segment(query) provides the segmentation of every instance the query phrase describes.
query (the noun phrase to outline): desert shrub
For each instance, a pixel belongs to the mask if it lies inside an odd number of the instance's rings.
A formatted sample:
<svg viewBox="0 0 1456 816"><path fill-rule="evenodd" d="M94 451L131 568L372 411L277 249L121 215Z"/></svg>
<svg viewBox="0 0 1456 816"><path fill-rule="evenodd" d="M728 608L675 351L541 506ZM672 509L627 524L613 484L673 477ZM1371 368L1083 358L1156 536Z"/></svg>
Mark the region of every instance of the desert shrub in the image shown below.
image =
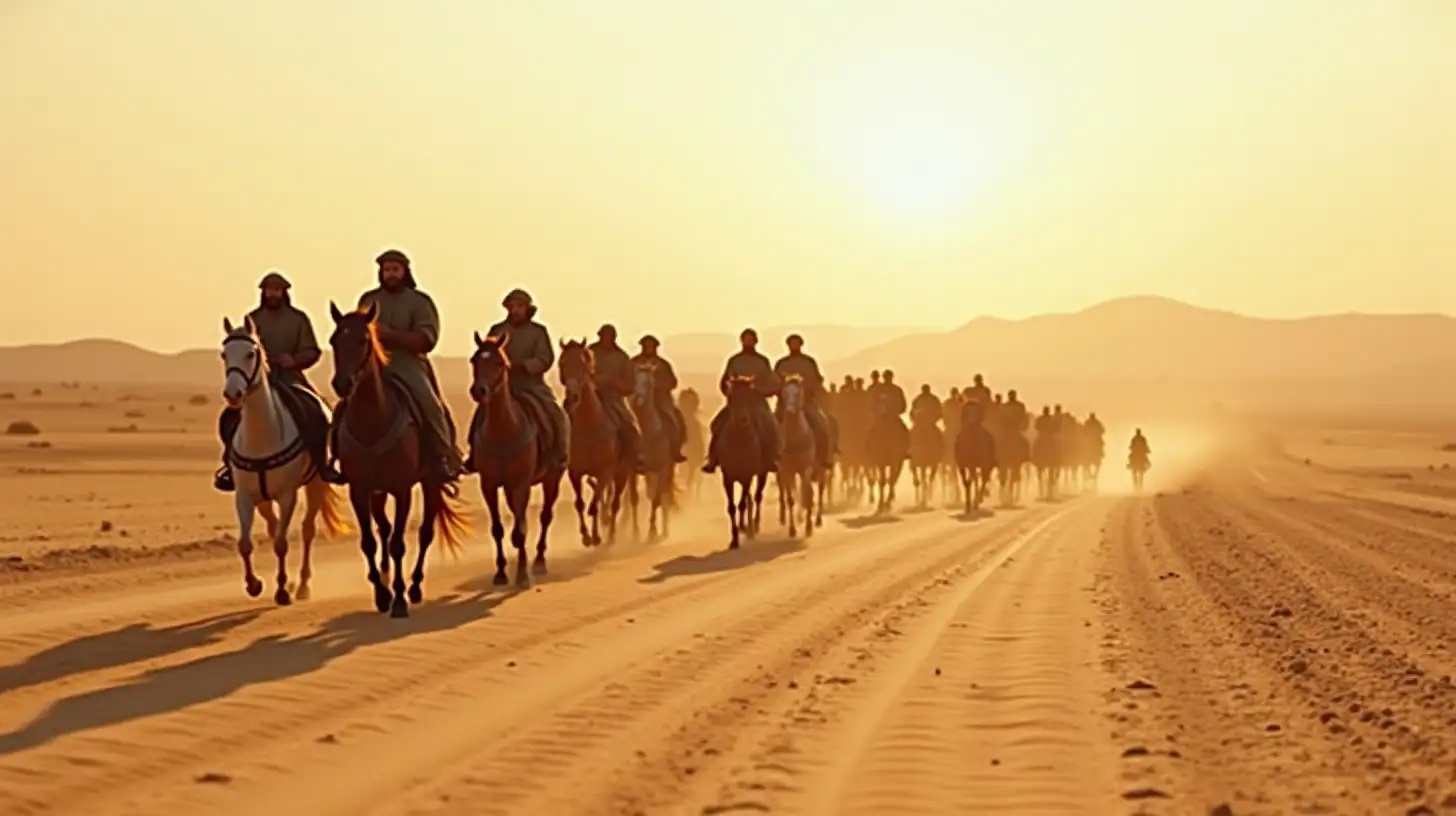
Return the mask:
<svg viewBox="0 0 1456 816"><path fill-rule="evenodd" d="M36 388L31 391L31 396L38 397L43 395L43 390L39 388Z"/></svg>
<svg viewBox="0 0 1456 816"><path fill-rule="evenodd" d="M131 433L138 433L140 429L136 424L130 424L125 426L112 426L107 428L105 432L114 434Z"/></svg>
<svg viewBox="0 0 1456 816"><path fill-rule="evenodd" d="M188 398L187 403L193 406L204 406L209 404L209 399L206 395L200 394L195 394Z"/></svg>
<svg viewBox="0 0 1456 816"><path fill-rule="evenodd" d="M17 395L13 392L0 392L0 400L15 400Z"/></svg>
<svg viewBox="0 0 1456 816"><path fill-rule="evenodd" d="M1456 442L1449 442L1440 446L1439 450L1446 452L1456 452Z"/></svg>
<svg viewBox="0 0 1456 816"><path fill-rule="evenodd" d="M6 435L15 436L26 436L37 435L41 433L40 429L33 423L27 420L16 420L9 423L6 427L5 431Z"/></svg>
<svg viewBox="0 0 1456 816"><path fill-rule="evenodd" d="M139 419L145 417L145 413L139 410L129 410L124 413L124 417L130 419Z"/></svg>
<svg viewBox="0 0 1456 816"><path fill-rule="evenodd" d="M27 442L27 447L33 449L48 449L52 448L52 443L44 440L39 440L35 441Z"/></svg>

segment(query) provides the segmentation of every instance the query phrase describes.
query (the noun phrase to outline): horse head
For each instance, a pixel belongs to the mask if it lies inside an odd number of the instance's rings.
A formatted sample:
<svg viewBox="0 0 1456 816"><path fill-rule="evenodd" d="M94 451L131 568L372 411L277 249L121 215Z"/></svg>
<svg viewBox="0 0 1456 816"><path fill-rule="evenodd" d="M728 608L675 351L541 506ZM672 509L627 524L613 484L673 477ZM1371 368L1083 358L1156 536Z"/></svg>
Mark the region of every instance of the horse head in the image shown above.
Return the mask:
<svg viewBox="0 0 1456 816"><path fill-rule="evenodd" d="M329 341L334 357L334 374L330 383L340 398L347 398L363 376L371 374L389 359L379 342L377 332L378 305L372 302L366 307L343 313L331 300L330 311L335 327Z"/></svg>
<svg viewBox="0 0 1456 816"><path fill-rule="evenodd" d="M506 351L510 341L510 334L494 335L482 338L478 331L473 333L475 350L470 359L472 374L472 382L469 393L476 402L480 402L507 386L511 365Z"/></svg>
<svg viewBox="0 0 1456 816"><path fill-rule="evenodd" d="M595 357L586 340L560 340L560 352L558 356L558 365L560 378L568 398L577 399L593 381L595 373Z"/></svg>
<svg viewBox="0 0 1456 816"><path fill-rule="evenodd" d="M802 410L803 402L804 384L803 377L798 374L788 374L783 377L779 397L779 406L786 414L797 414Z"/></svg>
<svg viewBox="0 0 1456 816"><path fill-rule="evenodd" d="M758 391L756 377L749 375L735 375L727 379L727 405L730 422L752 422L757 410L757 402L761 397Z"/></svg>
<svg viewBox="0 0 1456 816"><path fill-rule="evenodd" d="M635 364L633 374L633 394L632 399L635 405L640 408L645 408L653 404L653 396L655 391L656 367L654 363L645 360Z"/></svg>
<svg viewBox="0 0 1456 816"><path fill-rule="evenodd" d="M253 319L248 315L241 326L235 326L224 316L223 325L225 336L222 342L221 356L225 369L223 397L229 407L238 409L247 395L266 382L268 366Z"/></svg>

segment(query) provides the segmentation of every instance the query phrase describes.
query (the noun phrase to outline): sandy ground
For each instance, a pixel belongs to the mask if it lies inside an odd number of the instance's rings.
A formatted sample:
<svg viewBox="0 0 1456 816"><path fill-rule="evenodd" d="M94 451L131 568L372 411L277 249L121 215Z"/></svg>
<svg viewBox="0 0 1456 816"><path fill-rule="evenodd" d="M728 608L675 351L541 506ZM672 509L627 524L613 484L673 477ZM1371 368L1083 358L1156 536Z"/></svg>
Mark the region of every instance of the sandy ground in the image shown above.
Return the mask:
<svg viewBox="0 0 1456 816"><path fill-rule="evenodd" d="M439 814L992 813L1456 813L1456 497L1436 462L1315 459L1294 445L1283 454L1206 461L1142 497L1115 492L1113 467L1103 493L965 519L940 509L875 523L842 512L809 542L784 540L772 519L761 539L727 554L720 510L708 496L668 542L585 553L563 524L550 579L523 593L490 587L489 545L476 541L463 561L431 560L426 603L404 622L374 614L352 540L323 546L313 600L284 609L245 598L232 546L230 504L207 488L213 446L204 430L104 433L78 408L31 409L56 432L4 442L0 657L0 813L166 814L171 813ZM185 406L155 410L206 428L211 410ZM1386 447L1414 451L1428 444L1392 437ZM1313 448L1359 447L1313 438Z"/></svg>

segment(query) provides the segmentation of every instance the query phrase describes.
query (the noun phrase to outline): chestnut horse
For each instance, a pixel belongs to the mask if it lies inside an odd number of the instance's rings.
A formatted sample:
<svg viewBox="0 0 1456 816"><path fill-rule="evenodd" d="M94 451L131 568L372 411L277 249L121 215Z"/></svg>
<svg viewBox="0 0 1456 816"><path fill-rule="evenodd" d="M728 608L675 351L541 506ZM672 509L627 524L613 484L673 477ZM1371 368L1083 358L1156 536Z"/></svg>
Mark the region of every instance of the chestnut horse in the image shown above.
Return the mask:
<svg viewBox="0 0 1456 816"><path fill-rule="evenodd" d="M559 373L570 406L569 417L572 429L567 475L575 494L574 506L578 516L581 539L584 546L598 546L603 542L598 525L602 508L606 505L608 542L615 541L618 517L623 493L632 475L633 463L622 458L618 437L595 383L595 358L585 339L561 342L558 361ZM584 501L584 480L592 493L589 505ZM589 513L591 520L590 529L585 520Z"/></svg>
<svg viewBox="0 0 1456 816"><path fill-rule="evenodd" d="M641 433L641 442L644 465L643 481L649 502L648 542L655 542L669 535L669 513L676 508L675 463L667 426L656 402L656 366L651 362L640 362L634 365L634 380L630 406ZM631 509L634 534L637 533L637 513L639 497L637 474L629 471ZM662 524L660 538L658 526L659 512Z"/></svg>
<svg viewBox="0 0 1456 816"><path fill-rule="evenodd" d="M470 531L466 517L446 486L434 480L422 464L420 431L400 386L392 383L384 367L389 359L376 334L377 304L344 314L331 301L330 310L336 327L329 341L334 359L333 387L340 397L349 400L338 422L338 459L348 485L349 496L360 528L361 548L368 565L368 578L373 588L376 609L397 618L408 617L408 603L422 603L425 558L437 532L452 555L463 549L462 540ZM422 487L424 510L418 536L418 550L407 599L403 575L404 537L411 510L412 490L417 483ZM377 540L369 522L372 517L378 525L380 538L388 548L376 562ZM388 497L395 499L392 525L385 510ZM393 592L384 585L393 559Z"/></svg>
<svg viewBox="0 0 1456 816"><path fill-rule="evenodd" d="M483 338L476 332L474 338L476 349L470 360L472 374L471 397L484 406L484 420L476 431L473 443L475 469L479 476L482 494L491 516L491 532L495 543L497 571L492 582L499 587L508 583L499 496L503 491L514 521L510 540L517 553L516 586L529 587L530 579L526 566L526 516L532 487L539 484L543 491L542 506L539 517L540 528L532 570L540 576L547 572L546 552L548 536L565 468L547 464L541 443L543 418L533 418L509 386L511 364L506 353L509 342L509 334Z"/></svg>
<svg viewBox="0 0 1456 816"><path fill-rule="evenodd" d="M770 468L766 459L760 427L763 397L757 389L757 378L751 375L729 377L727 381L727 417L717 440L718 463L731 527L730 549L739 549L741 530L752 540L760 528L762 499ZM735 502L735 486L739 492Z"/></svg>

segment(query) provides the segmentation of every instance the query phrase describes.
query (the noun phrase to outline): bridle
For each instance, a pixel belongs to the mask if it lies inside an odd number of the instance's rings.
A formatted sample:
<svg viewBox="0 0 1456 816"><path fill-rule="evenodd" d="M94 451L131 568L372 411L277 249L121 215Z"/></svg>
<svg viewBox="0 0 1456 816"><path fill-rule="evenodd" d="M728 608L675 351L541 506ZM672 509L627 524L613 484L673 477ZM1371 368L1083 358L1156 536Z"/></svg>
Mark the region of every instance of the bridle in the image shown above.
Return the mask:
<svg viewBox="0 0 1456 816"><path fill-rule="evenodd" d="M243 397L248 396L256 390L261 383L261 376L263 368L262 348L256 339L248 335L233 335L226 338L223 342L225 348L229 343L242 342L248 342L253 348L255 353L252 371L245 370L240 366L229 364L225 370L225 378L237 372L244 380L244 386Z"/></svg>

